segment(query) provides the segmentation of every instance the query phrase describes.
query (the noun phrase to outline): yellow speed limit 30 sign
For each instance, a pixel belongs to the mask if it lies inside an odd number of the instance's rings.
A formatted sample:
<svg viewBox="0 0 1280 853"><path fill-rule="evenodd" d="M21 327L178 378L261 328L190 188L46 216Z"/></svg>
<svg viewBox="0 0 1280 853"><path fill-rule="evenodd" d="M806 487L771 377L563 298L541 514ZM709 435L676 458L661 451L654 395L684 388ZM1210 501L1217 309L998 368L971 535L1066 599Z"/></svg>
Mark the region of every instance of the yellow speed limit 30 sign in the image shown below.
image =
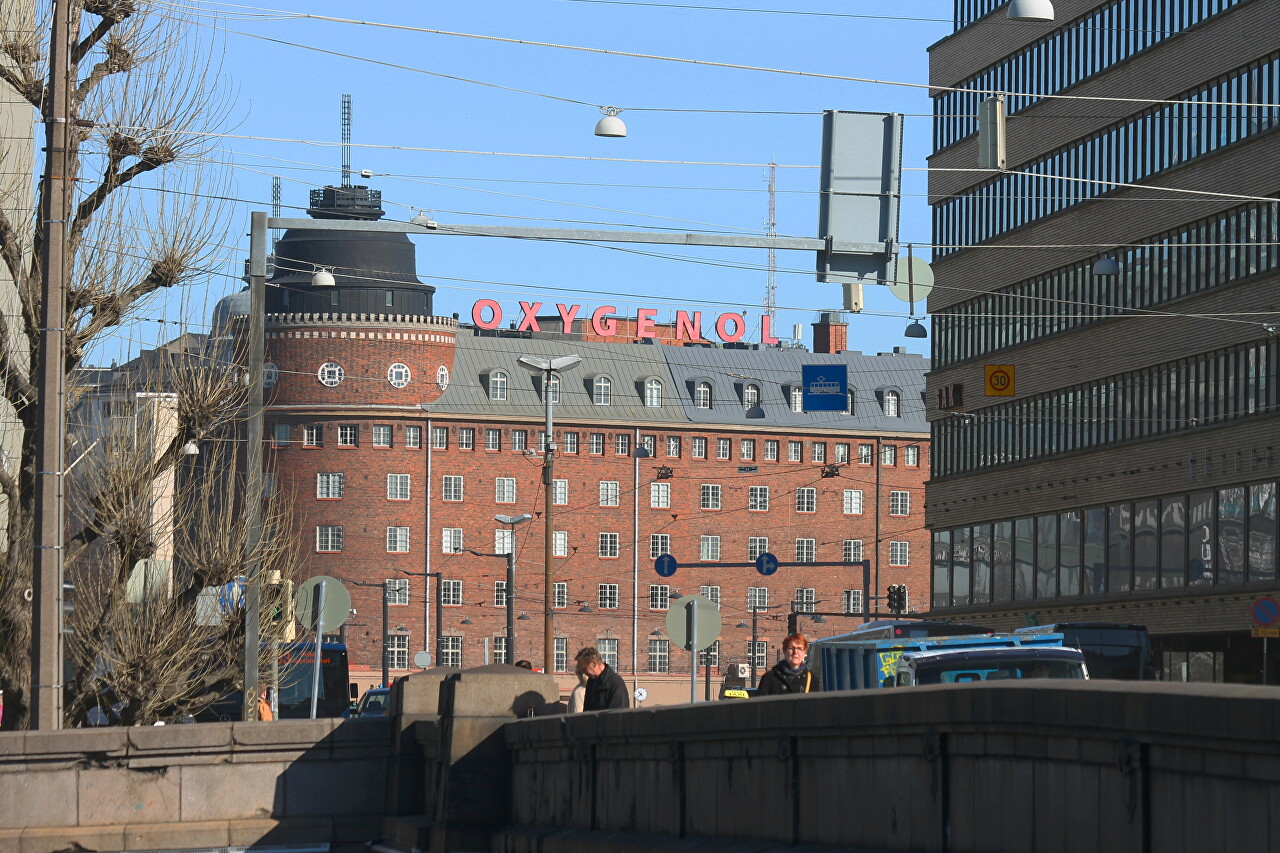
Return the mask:
<svg viewBox="0 0 1280 853"><path fill-rule="evenodd" d="M1015 396L1015 369L1013 365L985 365L985 396Z"/></svg>

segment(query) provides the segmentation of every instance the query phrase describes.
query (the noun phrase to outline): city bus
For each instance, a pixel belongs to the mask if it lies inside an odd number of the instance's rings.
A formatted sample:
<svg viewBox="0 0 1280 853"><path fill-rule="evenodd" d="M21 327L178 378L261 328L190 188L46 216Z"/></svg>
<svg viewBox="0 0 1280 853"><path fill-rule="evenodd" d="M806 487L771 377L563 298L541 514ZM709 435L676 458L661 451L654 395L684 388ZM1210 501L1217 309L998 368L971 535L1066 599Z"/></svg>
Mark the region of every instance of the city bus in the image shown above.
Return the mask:
<svg viewBox="0 0 1280 853"><path fill-rule="evenodd" d="M315 643L302 642L281 645L278 658L279 685L275 700L277 719L310 718ZM318 718L342 716L356 696L356 686L350 682L347 646L339 643L322 643L321 650L319 695L316 714ZM197 721L237 721L242 719L243 691L236 691L222 697L206 710L195 716ZM274 676L270 668L259 672L260 683L270 685Z"/></svg>
<svg viewBox="0 0 1280 853"><path fill-rule="evenodd" d="M1117 623L1065 622L1016 629L1015 634L1035 634L1058 633L1063 634L1063 645L1079 649L1085 655L1090 679L1154 680L1156 676L1147 628L1143 625Z"/></svg>

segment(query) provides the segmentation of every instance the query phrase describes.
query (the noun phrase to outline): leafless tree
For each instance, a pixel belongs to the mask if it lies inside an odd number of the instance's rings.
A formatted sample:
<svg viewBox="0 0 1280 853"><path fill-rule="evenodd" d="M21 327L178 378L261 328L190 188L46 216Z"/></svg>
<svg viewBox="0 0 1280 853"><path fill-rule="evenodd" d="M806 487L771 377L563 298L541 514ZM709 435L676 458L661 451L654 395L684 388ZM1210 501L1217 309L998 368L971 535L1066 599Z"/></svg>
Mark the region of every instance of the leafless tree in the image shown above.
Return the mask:
<svg viewBox="0 0 1280 853"><path fill-rule="evenodd" d="M226 652L239 630L234 610L218 625L195 625L196 601L204 587L219 585L244 572L243 471L234 451L244 389L227 365L174 363L135 390L174 395L176 415L155 446L144 447L107 434L74 472L79 512L67 512L66 572L79 583L76 620L67 647L79 669L68 706L73 717L82 717L98 685L131 702L129 716L140 721L195 706L228 683ZM202 282L225 230L225 212L207 199L221 195L222 176L210 134L225 122L229 104L220 93L218 55L198 48L172 16L153 15L146 0L69 0L72 29L69 176L75 187L66 243L71 269L66 291L66 377L71 389L93 344L139 315L160 292ZM30 602L39 386L30 372L40 347L41 245L45 234L36 212L54 187L39 181L0 204L0 261L17 294L14 311L0 311L0 420L9 409L18 459L0 469L0 677L6 705L4 728L25 726L29 703ZM38 121L49 121L47 46L51 25L51 0L38 0L33 21L22 19L23 0L4 3L10 14L0 16L0 85L28 102ZM172 482L174 499L163 521L176 531L164 597L156 597L144 579L141 599L130 602L129 585L138 561L157 558L157 520L148 503L158 481ZM286 571L273 544L260 554L267 569ZM181 450L193 438L202 443L194 464ZM196 647L211 654L194 670L187 658Z"/></svg>

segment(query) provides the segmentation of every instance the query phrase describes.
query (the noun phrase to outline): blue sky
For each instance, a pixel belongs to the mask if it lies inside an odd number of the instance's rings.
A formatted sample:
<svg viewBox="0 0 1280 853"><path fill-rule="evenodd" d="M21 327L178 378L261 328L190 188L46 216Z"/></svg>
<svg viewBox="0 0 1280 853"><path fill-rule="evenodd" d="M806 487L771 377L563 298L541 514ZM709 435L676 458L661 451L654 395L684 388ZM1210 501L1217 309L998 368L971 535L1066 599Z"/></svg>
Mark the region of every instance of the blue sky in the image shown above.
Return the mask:
<svg viewBox="0 0 1280 853"><path fill-rule="evenodd" d="M929 149L929 101L924 90L610 55L379 27L375 23L797 71L922 83L927 80L927 47L950 32L951 5L943 0L918 0L894 6L861 0L624 3L599 0L472 0L466 3L311 0L256 7L199 0L174 0L169 13L197 22L192 37L223 45L225 82L233 94L235 125L222 142L235 199L223 274L148 313L151 318L188 318L192 331L203 331L212 303L238 286L250 209L269 210L272 175L281 175L284 215L302 215L308 189L339 181L340 95L353 96L353 168L376 173L364 182L381 191L389 218L408 220L420 208L440 222L696 230L763 233L768 211L764 163L777 162L777 234L815 237L822 109L905 112L904 167L921 169ZM756 340L766 283L765 251L627 245L619 248L472 237L417 238L419 277L437 287L435 313L468 315L475 299L495 298L515 317L519 300L617 306L624 313L652 305L663 319L675 310L746 310ZM780 336L804 323L806 343L816 311L841 307L838 287L816 283L811 253L779 252L777 291ZM850 348L873 352L900 346L927 354L927 341L903 338L908 306L880 287L872 287L863 314L850 316ZM902 242L928 243L930 234L923 171L904 173ZM626 139L596 138L591 131L600 115L596 105L617 105L630 131ZM145 323L130 332L135 341L173 336L173 327L149 333ZM736 166L654 164L591 158L749 164ZM364 25L299 18L296 13L361 19ZM455 153L451 151L501 152L542 157ZM828 14L781 14L750 9Z"/></svg>

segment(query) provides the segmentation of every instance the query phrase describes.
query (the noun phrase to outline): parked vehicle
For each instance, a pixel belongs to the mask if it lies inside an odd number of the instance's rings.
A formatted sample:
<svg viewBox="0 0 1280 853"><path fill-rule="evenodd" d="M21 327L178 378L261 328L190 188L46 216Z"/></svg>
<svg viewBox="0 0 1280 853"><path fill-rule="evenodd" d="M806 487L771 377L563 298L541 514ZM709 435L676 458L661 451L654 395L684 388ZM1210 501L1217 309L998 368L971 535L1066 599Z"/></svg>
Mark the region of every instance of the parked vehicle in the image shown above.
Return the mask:
<svg viewBox="0 0 1280 853"><path fill-rule="evenodd" d="M903 652L896 663L895 686L967 683L1008 679L1049 678L1068 679L1088 679L1089 675L1084 655L1078 649L1058 647L1014 646L995 648L941 649Z"/></svg>
<svg viewBox="0 0 1280 853"><path fill-rule="evenodd" d="M1091 679L1152 680L1156 678L1148 631L1144 625L1117 623L1081 623L1073 622L1048 624L1018 629L1015 634L1024 635L1056 633L1064 636L1063 645L1081 649L1088 664Z"/></svg>
<svg viewBox="0 0 1280 853"><path fill-rule="evenodd" d="M809 664L818 670L823 691L858 689L870 689L895 686L898 659L906 652L922 652L947 649L969 649L1023 647L1062 647L1062 634L978 634L900 639L866 639L857 632L816 640L810 644Z"/></svg>
<svg viewBox="0 0 1280 853"><path fill-rule="evenodd" d="M281 646L278 659L280 680L276 703L276 716L281 719L310 717L315 643L295 643ZM316 717L340 717L358 694L358 686L350 682L347 647L343 644L325 643L321 646L321 670ZM216 701L210 708L196 716L197 722L242 720L243 691L235 691ZM270 684L271 672L260 672L263 683Z"/></svg>
<svg viewBox="0 0 1280 853"><path fill-rule="evenodd" d="M350 718L370 718L386 716L389 712L390 694L390 688L376 687L367 690L360 698L358 703L350 714Z"/></svg>

